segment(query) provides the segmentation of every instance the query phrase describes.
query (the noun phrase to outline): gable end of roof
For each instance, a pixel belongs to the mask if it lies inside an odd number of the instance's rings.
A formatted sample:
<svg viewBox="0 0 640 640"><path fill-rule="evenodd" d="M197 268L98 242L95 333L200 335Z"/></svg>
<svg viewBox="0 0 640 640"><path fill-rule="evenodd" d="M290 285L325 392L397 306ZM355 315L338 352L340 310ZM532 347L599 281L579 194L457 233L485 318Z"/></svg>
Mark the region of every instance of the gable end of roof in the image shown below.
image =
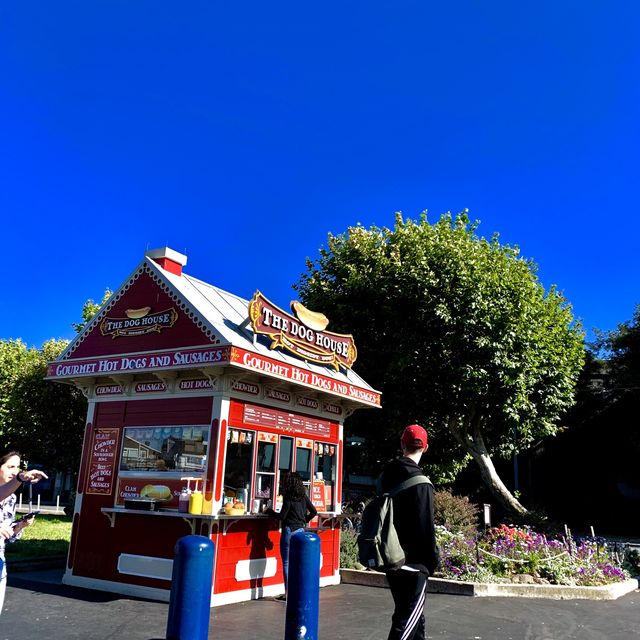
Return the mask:
<svg viewBox="0 0 640 640"><path fill-rule="evenodd" d="M209 324L203 321L202 317L197 311L187 304L186 300L177 292L167 279L162 276L159 267L149 258L145 258L136 268L125 281L123 285L109 298L105 304L85 326L79 335L70 343L57 360L65 360L71 358L74 352L88 335L96 328L107 314L122 298L141 275L147 274L158 286L203 333L206 337L210 339L212 344L221 344L226 342L220 335L213 331Z"/></svg>

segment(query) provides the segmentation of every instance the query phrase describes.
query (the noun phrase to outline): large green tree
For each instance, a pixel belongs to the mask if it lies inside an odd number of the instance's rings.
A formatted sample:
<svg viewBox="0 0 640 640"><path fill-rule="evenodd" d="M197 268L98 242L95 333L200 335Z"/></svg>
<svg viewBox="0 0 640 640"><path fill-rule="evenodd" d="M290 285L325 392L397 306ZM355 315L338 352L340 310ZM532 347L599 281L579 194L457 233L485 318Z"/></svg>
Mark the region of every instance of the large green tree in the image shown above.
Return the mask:
<svg viewBox="0 0 640 640"><path fill-rule="evenodd" d="M518 248L500 244L497 235L489 240L477 236L477 223L470 223L466 212L454 217L447 213L432 225L424 213L416 222L397 214L395 229L355 226L340 235L329 235L327 248L321 248L318 259L308 260L307 270L294 287L307 307L324 312L331 320L330 330L354 333L358 347L357 371L384 394L381 412L356 412L348 425L353 434L367 436L371 468L397 447L399 427L414 419L428 424L431 435L430 462L439 479L450 479L472 459L478 464L483 480L501 504L516 512L526 512L496 472L492 456L510 456L539 438L556 432L561 416L573 402L576 380L583 362L583 333L566 300L554 287L546 291L537 277L534 263L519 256Z"/></svg>
<svg viewBox="0 0 640 640"><path fill-rule="evenodd" d="M615 400L625 397L640 397L640 304L635 309L631 320L619 324L616 329L602 334L597 345L601 354L605 359L604 367L608 378L605 390L610 397Z"/></svg>
<svg viewBox="0 0 640 640"><path fill-rule="evenodd" d="M551 515L578 528L590 525L601 531L613 530L631 535L637 532L637 511L640 504L640 433L637 416L640 399L640 306L629 320L620 324L613 331L599 332L599 339L590 345L577 388L576 403L565 420L569 427L555 438L545 438L532 458L529 471L534 478L536 497ZM593 469L598 469L595 482Z"/></svg>
<svg viewBox="0 0 640 640"><path fill-rule="evenodd" d="M81 316L82 316L82 320L80 322L71 324L72 328L78 333L82 331L86 325L110 298L113 293L109 288L106 288L100 303L95 302L93 299L89 299L84 303Z"/></svg>
<svg viewBox="0 0 640 640"><path fill-rule="evenodd" d="M39 463L51 470L76 470L80 455L86 414L86 400L80 391L68 385L52 384L44 379L47 363L55 359L67 345L67 341L50 340L44 343L41 349L29 348L20 340L2 340L0 344L0 450L9 447L19 449L28 461Z"/></svg>
<svg viewBox="0 0 640 640"><path fill-rule="evenodd" d="M80 390L72 386L45 381L47 364L57 358L70 342L52 339L44 343L41 349L29 348L20 340L0 340L0 450L10 447L20 450L26 459L44 465L47 469L63 471L77 469L81 452L87 406L86 400ZM83 305L80 322L71 324L78 334L113 293L107 288L100 304L89 298Z"/></svg>

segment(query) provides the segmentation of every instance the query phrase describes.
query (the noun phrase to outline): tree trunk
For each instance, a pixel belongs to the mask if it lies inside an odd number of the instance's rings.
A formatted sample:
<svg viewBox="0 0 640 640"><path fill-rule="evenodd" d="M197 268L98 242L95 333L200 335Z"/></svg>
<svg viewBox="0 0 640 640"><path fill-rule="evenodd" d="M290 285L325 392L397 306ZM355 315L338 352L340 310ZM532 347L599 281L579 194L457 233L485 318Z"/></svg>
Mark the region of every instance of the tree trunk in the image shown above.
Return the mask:
<svg viewBox="0 0 640 640"><path fill-rule="evenodd" d="M454 437L471 456L478 466L484 483L501 505L510 511L521 515L526 514L527 510L506 487L497 472L489 453L486 448L479 424L481 418L472 415L465 423L461 429L458 424L458 420L452 416L449 421L449 428Z"/></svg>

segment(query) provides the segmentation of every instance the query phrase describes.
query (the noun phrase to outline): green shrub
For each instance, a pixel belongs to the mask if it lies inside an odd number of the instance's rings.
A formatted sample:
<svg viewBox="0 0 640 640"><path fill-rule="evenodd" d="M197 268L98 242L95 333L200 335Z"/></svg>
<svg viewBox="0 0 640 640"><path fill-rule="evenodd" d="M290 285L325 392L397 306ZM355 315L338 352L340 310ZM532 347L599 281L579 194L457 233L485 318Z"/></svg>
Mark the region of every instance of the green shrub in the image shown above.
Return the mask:
<svg viewBox="0 0 640 640"><path fill-rule="evenodd" d="M479 514L479 509L475 504L471 503L467 497L455 496L450 491L444 490L438 490L434 492L434 519L436 524L444 527L449 531L455 533L462 533L466 536L473 536L477 533Z"/></svg>
<svg viewBox="0 0 640 640"><path fill-rule="evenodd" d="M572 586L576 584L574 576L576 569L572 557L568 554L562 555L558 553L554 555L550 555L552 559L543 566L541 566L539 576L552 584Z"/></svg>
<svg viewBox="0 0 640 640"><path fill-rule="evenodd" d="M346 529L341 531L340 536L340 567L350 569L363 569L364 567L359 562L357 541L358 533L352 529Z"/></svg>
<svg viewBox="0 0 640 640"><path fill-rule="evenodd" d="M635 576L640 576L640 552L636 549L631 549L626 551L624 558L624 567L630 575Z"/></svg>

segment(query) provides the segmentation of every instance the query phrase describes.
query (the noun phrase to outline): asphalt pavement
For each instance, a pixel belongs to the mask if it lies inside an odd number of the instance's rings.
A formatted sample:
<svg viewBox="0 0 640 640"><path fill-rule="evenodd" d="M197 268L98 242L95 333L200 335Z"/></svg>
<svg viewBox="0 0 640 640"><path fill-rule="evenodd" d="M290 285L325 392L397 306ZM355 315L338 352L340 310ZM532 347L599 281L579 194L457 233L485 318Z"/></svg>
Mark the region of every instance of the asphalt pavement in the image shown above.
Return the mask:
<svg viewBox="0 0 640 640"><path fill-rule="evenodd" d="M613 601L524 599L520 598L476 598L465 596L428 594L426 606L428 638L444 638L456 640L627 640L640 637L640 590ZM11 565L4 611L0 617L0 640L113 640L165 640L168 604L131 598L123 596L62 585L60 570L11 574ZM347 584L320 589L319 640L386 640L392 608L391 594L387 589ZM211 609L209 636L210 640L280 640L284 638L285 603L270 598Z"/></svg>

